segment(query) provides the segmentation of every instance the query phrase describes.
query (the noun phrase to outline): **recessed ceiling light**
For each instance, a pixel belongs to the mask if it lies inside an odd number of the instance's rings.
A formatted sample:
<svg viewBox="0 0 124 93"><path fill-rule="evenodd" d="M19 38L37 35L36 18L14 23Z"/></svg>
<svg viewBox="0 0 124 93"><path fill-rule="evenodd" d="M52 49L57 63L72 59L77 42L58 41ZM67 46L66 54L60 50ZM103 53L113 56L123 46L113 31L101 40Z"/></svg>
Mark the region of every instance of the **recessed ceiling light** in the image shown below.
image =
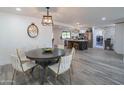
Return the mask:
<svg viewBox="0 0 124 93"><path fill-rule="evenodd" d="M76 24L79 25L81 23L77 22Z"/></svg>
<svg viewBox="0 0 124 93"><path fill-rule="evenodd" d="M106 20L106 17L102 17L101 20L104 21Z"/></svg>
<svg viewBox="0 0 124 93"><path fill-rule="evenodd" d="M83 25L80 25L80 27L83 27Z"/></svg>
<svg viewBox="0 0 124 93"><path fill-rule="evenodd" d="M16 8L16 11L21 11L21 8Z"/></svg>

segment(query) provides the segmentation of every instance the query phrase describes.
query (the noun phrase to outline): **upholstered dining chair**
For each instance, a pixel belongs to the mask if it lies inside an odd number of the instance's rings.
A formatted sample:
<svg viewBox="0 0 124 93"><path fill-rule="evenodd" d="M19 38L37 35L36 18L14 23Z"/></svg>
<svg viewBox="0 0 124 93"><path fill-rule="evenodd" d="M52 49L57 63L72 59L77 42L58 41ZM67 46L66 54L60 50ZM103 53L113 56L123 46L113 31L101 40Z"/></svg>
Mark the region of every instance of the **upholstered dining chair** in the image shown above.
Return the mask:
<svg viewBox="0 0 124 93"><path fill-rule="evenodd" d="M10 84L13 84L13 82L15 75L17 71L19 72L23 72L24 76L26 76L26 74L29 78L28 74L26 72L30 69L32 69L33 72L34 67L36 67L37 66L34 61L33 61L26 59L21 59L20 55L19 54L18 50L16 50L17 54L18 55L11 55L11 60L12 66L14 70L12 78L12 83Z"/></svg>
<svg viewBox="0 0 124 93"><path fill-rule="evenodd" d="M55 82L57 80L58 76L64 73L65 72L69 71L70 83L71 84L72 83L71 80L71 64L72 60L72 56L70 53L70 55L62 57L61 58L59 62L53 65L47 67L50 69L55 73Z"/></svg>

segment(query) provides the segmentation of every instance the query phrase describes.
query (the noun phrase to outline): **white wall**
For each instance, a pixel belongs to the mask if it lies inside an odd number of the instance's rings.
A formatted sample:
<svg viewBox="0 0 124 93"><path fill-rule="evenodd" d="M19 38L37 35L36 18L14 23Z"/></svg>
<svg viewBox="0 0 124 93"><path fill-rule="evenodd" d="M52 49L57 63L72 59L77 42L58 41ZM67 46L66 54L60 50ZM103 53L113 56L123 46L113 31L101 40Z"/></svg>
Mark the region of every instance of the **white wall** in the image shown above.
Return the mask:
<svg viewBox="0 0 124 93"><path fill-rule="evenodd" d="M111 38L111 43L114 44L115 40L114 42L115 34L115 26L111 26L109 27L105 27L104 30L104 34L103 32L104 36L104 39Z"/></svg>
<svg viewBox="0 0 124 93"><path fill-rule="evenodd" d="M124 23L120 23L122 24L116 24L115 29L115 47L114 48L117 53L122 54L124 55Z"/></svg>
<svg viewBox="0 0 124 93"><path fill-rule="evenodd" d="M53 28L53 35L54 41L54 45L63 44L64 44L64 42L61 38L62 31L63 31L61 27L60 29L58 25L58 27L56 26L54 27Z"/></svg>
<svg viewBox="0 0 124 93"><path fill-rule="evenodd" d="M69 27L70 28L71 27L63 26L61 24L59 25L55 25L53 28L53 35L54 41L54 45L63 44L64 44L64 40L62 38L61 40L62 31L70 31Z"/></svg>
<svg viewBox="0 0 124 93"><path fill-rule="evenodd" d="M52 47L52 27L48 26L42 26L41 23L41 19L34 18L32 17L22 16L10 14L4 13L0 13L0 65L5 64L11 63L10 62L10 54L14 53L16 48L23 48L30 49L38 46L42 47L46 46L48 47ZM27 28L32 22L36 24L38 26L39 30L39 35L35 38L30 38L27 33Z"/></svg>

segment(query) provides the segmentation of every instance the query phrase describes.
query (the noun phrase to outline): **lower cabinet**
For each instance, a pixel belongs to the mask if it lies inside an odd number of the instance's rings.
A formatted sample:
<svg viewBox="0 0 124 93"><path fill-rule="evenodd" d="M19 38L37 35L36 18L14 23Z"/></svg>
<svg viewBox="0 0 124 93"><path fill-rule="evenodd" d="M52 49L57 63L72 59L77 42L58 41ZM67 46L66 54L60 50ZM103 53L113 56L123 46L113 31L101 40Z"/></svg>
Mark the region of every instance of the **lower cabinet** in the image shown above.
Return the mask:
<svg viewBox="0 0 124 93"><path fill-rule="evenodd" d="M88 41L80 41L76 40L78 41L73 40L75 41L70 40L72 41L67 41L67 47L70 48L74 47L79 50L83 50L88 49Z"/></svg>

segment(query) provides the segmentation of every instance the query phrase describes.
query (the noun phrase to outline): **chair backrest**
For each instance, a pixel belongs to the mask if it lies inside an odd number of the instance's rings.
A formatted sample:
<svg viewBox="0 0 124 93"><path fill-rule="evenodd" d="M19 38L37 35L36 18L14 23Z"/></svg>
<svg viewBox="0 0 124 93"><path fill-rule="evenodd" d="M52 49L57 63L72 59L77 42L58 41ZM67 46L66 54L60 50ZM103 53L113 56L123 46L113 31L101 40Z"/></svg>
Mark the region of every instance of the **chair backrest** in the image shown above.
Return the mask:
<svg viewBox="0 0 124 93"><path fill-rule="evenodd" d="M70 55L62 57L61 58L60 64L59 65L58 74L60 74L67 71L70 67L71 65L72 59L72 55L70 53Z"/></svg>
<svg viewBox="0 0 124 93"><path fill-rule="evenodd" d="M71 56L72 54L74 57L75 53L75 48L73 47L71 52Z"/></svg>
<svg viewBox="0 0 124 93"><path fill-rule="evenodd" d="M27 59L26 58L25 53L23 49L16 49L16 53L20 61L22 61L23 58Z"/></svg>
<svg viewBox="0 0 124 93"><path fill-rule="evenodd" d="M17 58L19 57L15 55L11 55L11 60L12 66L15 70L19 71L22 70L22 66L21 68L22 65L19 58Z"/></svg>
<svg viewBox="0 0 124 93"><path fill-rule="evenodd" d="M64 49L64 45L58 45L56 46L60 49Z"/></svg>

